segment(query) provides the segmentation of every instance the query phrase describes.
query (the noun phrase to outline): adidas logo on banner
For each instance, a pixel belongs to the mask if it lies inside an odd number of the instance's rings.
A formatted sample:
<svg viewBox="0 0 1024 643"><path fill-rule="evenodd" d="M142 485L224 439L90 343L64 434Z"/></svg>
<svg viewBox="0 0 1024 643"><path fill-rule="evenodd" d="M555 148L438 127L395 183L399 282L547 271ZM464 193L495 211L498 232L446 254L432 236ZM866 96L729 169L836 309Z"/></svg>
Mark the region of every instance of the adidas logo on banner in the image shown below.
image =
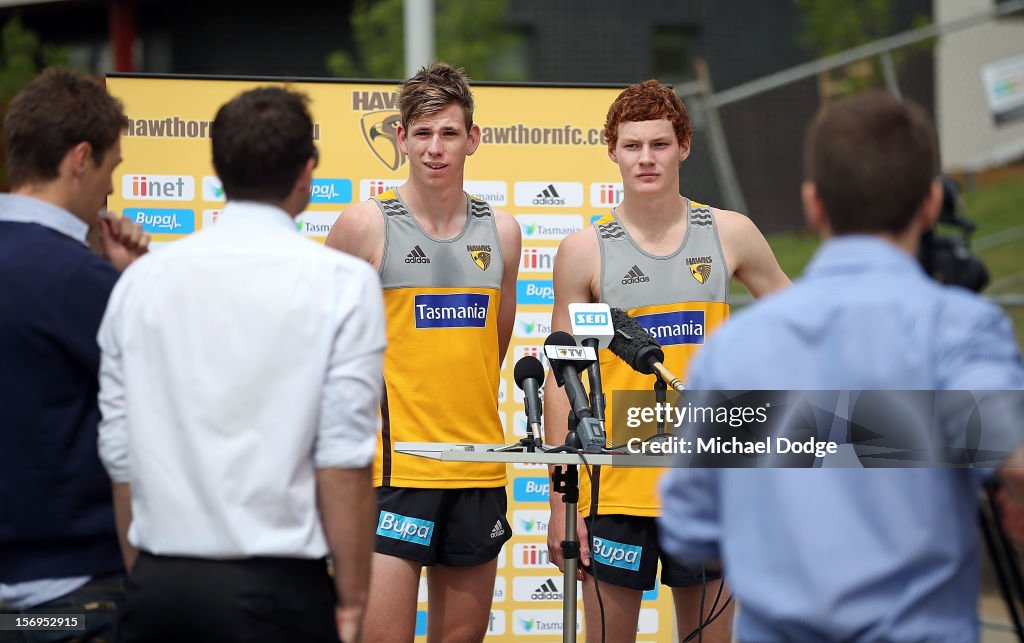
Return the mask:
<svg viewBox="0 0 1024 643"><path fill-rule="evenodd" d="M429 264L430 260L425 254L419 245L416 245L408 254L405 259L405 263L410 264L416 263Z"/></svg>
<svg viewBox="0 0 1024 643"><path fill-rule="evenodd" d="M550 184L540 192L536 196L532 201L532 205L565 205L565 199L561 197L553 184Z"/></svg>
<svg viewBox="0 0 1024 643"><path fill-rule="evenodd" d="M490 538L493 539L497 538L505 534L505 530L499 519L495 525L490 534Z"/></svg>
<svg viewBox="0 0 1024 643"><path fill-rule="evenodd" d="M621 282L624 285L644 283L650 282L650 278L643 273L637 265L633 265L623 278Z"/></svg>
<svg viewBox="0 0 1024 643"><path fill-rule="evenodd" d="M530 597L533 600L563 600L563 595L553 579L550 578L535 590Z"/></svg>

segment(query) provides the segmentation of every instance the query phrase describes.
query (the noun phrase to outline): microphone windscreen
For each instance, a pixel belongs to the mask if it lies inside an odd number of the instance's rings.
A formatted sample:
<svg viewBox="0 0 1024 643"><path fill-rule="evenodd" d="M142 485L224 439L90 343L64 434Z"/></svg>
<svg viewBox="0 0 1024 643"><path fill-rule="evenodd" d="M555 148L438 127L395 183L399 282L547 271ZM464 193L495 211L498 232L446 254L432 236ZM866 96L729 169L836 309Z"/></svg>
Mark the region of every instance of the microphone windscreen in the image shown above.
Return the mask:
<svg viewBox="0 0 1024 643"><path fill-rule="evenodd" d="M633 318L620 308L611 308L611 315L615 333L608 347L611 352L631 366L635 364L638 352L646 346L657 343L643 327Z"/></svg>
<svg viewBox="0 0 1024 643"><path fill-rule="evenodd" d="M530 379L534 379L539 382L543 382L545 378L545 372L541 361L535 357L531 356L524 356L515 364L514 373L514 380L518 388L523 390L525 380Z"/></svg>
<svg viewBox="0 0 1024 643"><path fill-rule="evenodd" d="M545 346L577 346L577 343L572 335L564 331L555 331L548 336L544 343Z"/></svg>

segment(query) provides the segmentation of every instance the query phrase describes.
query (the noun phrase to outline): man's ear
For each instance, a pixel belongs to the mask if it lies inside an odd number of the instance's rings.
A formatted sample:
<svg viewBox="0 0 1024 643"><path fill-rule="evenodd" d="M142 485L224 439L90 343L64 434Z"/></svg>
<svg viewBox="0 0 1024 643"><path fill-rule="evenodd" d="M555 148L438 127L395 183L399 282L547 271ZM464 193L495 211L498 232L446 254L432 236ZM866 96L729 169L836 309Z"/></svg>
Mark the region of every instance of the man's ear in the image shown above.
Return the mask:
<svg viewBox="0 0 1024 643"><path fill-rule="evenodd" d="M396 131L397 139L400 151L403 155L408 156L407 135L407 131L403 125L399 124Z"/></svg>
<svg viewBox="0 0 1024 643"><path fill-rule="evenodd" d="M72 147L65 155L61 165L66 167L71 176L79 176L91 165L95 165L93 157L93 149L91 144L83 141Z"/></svg>
<svg viewBox="0 0 1024 643"><path fill-rule="evenodd" d="M481 142L482 133L480 128L475 122L471 127L468 133L468 144L467 155L472 155L478 148Z"/></svg>
<svg viewBox="0 0 1024 643"><path fill-rule="evenodd" d="M936 178L931 184L925 198L921 203L915 217L915 221L921 233L931 229L934 225L940 213L943 201L943 189L940 181Z"/></svg>
<svg viewBox="0 0 1024 643"><path fill-rule="evenodd" d="M680 147L680 155L679 162L680 164L687 159L690 154L691 150L691 143L688 138Z"/></svg>
<svg viewBox="0 0 1024 643"><path fill-rule="evenodd" d="M827 237L831 236L831 228L826 211L818 193L815 184L810 181L804 181L801 187L801 196L804 210L805 218L810 228L822 236Z"/></svg>

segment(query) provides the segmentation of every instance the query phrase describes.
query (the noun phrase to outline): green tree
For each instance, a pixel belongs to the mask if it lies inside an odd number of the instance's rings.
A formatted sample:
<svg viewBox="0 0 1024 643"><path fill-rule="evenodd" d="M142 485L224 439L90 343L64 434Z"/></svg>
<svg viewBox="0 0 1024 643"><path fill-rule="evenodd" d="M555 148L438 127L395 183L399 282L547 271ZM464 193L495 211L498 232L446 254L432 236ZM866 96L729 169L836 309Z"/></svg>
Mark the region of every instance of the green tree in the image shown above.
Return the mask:
<svg viewBox="0 0 1024 643"><path fill-rule="evenodd" d="M68 54L66 50L49 43L43 43L36 33L24 27L19 14L14 13L0 30L0 104L6 105L29 81L45 67L54 66L66 66L68 62Z"/></svg>
<svg viewBox="0 0 1024 643"><path fill-rule="evenodd" d="M506 0L435 0L435 26L436 58L464 68L473 80L521 81L527 78L522 54L523 36L504 24ZM335 51L328 56L327 66L331 74L341 77L356 78L401 78L405 76L403 46L403 0L356 0L351 16L354 51Z"/></svg>
<svg viewBox="0 0 1024 643"><path fill-rule="evenodd" d="M37 34L23 26L19 13L14 13L0 29L0 138L2 138L2 118L11 99L36 75L46 66L67 66L69 56L66 50L49 43L43 43ZM8 189L7 178L6 158L2 145L0 145L0 185L4 190Z"/></svg>
<svg viewBox="0 0 1024 643"><path fill-rule="evenodd" d="M798 37L799 44L814 55L824 57L892 35L892 9L890 0L794 0L802 15L802 19ZM877 58L852 63L843 68L824 73L819 76L819 89L823 102L849 95L881 84L881 71ZM914 50L931 47L933 42L925 42L920 45L891 53L895 66L901 66L907 54ZM912 23L914 28L930 23L928 16L917 16Z"/></svg>

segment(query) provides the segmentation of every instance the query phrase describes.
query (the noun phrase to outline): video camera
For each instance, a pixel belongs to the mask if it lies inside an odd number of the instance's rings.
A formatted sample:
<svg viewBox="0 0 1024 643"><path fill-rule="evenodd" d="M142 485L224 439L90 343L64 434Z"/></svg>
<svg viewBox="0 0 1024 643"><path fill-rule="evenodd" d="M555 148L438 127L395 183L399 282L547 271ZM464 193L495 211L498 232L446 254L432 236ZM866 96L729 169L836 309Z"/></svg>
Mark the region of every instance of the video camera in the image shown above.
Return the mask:
<svg viewBox="0 0 1024 643"><path fill-rule="evenodd" d="M989 282L989 274L983 262L972 254L969 245L970 236L976 228L975 224L966 218L961 207L958 185L950 178L943 175L940 179L942 185L943 197L941 209L935 226L922 235L919 253L919 261L926 272L933 278L941 283L960 286L979 293ZM956 227L959 231L959 235L939 235L936 229L939 224Z"/></svg>

